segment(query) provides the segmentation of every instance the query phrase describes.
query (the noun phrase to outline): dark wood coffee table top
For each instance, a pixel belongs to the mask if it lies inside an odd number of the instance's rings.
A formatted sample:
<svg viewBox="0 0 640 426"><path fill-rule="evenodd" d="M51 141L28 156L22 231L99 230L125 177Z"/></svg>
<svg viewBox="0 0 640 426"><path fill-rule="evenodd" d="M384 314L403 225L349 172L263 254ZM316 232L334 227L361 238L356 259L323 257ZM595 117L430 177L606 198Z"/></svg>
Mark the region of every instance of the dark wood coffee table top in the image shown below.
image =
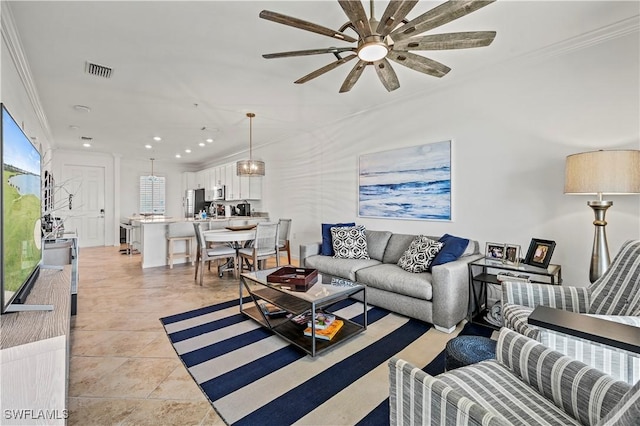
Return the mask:
<svg viewBox="0 0 640 426"><path fill-rule="evenodd" d="M636 353L640 353L640 328L625 324L615 322L593 317L583 314L551 308L544 306L537 306L527 320L529 324L610 346Z"/></svg>

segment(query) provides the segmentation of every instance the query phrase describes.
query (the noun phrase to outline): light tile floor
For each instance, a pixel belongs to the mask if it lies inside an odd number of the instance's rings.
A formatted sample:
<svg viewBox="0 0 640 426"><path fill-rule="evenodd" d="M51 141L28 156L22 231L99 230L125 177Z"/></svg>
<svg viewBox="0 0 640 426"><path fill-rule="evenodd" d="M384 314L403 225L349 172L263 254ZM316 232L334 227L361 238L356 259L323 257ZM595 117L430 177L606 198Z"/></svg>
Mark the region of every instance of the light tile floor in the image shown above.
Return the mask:
<svg viewBox="0 0 640 426"><path fill-rule="evenodd" d="M179 360L165 333L159 318L236 298L239 293L238 280L227 274L220 279L214 271L205 271L204 285L200 287L194 280L194 267L189 264L174 265L173 269L165 267L142 269L140 255L122 255L116 247L81 248L79 259L79 278L78 313L72 319L68 425L211 425L224 424Z"/></svg>

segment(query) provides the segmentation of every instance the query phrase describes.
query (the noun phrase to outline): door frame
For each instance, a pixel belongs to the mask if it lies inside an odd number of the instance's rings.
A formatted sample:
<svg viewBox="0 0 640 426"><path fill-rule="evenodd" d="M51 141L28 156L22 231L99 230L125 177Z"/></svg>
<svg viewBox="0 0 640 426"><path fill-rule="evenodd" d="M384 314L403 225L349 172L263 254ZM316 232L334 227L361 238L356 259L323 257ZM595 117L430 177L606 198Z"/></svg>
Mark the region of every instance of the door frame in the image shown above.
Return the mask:
<svg viewBox="0 0 640 426"><path fill-rule="evenodd" d="M66 167L77 166L83 166L100 167L104 168L104 197L105 219L104 236L105 246L119 246L119 222L116 228L116 219L120 215L116 215L116 205L119 205L119 200L116 189L116 183L119 187L119 177L120 158L116 156L106 154L90 153L81 151L61 150L54 150L52 157L51 164L44 164L42 169L49 169L55 178L62 179L63 171ZM81 244L83 236L79 235L79 243Z"/></svg>

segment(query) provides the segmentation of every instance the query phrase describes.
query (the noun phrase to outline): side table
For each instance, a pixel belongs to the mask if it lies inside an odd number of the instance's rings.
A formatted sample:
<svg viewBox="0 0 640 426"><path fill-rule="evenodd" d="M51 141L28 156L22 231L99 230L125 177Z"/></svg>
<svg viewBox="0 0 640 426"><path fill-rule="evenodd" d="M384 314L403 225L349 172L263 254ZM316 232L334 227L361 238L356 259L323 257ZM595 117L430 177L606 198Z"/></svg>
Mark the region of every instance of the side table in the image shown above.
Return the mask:
<svg viewBox="0 0 640 426"><path fill-rule="evenodd" d="M447 342L445 350L445 371L450 371L457 368L473 364L488 359L495 359L496 355L496 348L497 342L487 337L477 336L457 336Z"/></svg>
<svg viewBox="0 0 640 426"><path fill-rule="evenodd" d="M553 285L561 285L562 281L561 265L555 264L550 264L546 269L522 263L514 264L504 263L500 261L486 258L482 258L468 264L469 286L469 299L467 320L471 322L479 323L495 329L500 328L486 321L484 317L490 307L487 304L487 284L500 285L502 281L498 280L498 273L508 273L515 276L514 280L526 280L533 283L539 283Z"/></svg>

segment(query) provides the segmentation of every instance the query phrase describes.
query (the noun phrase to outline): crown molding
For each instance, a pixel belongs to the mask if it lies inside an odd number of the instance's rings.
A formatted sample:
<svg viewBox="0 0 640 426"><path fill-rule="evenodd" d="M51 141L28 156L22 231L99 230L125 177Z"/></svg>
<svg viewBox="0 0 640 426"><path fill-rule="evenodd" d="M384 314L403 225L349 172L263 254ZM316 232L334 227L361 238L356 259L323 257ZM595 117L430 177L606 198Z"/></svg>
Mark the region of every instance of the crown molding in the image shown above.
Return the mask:
<svg viewBox="0 0 640 426"><path fill-rule="evenodd" d="M574 51L578 51L584 49L638 32L640 31L640 15L635 15L630 17L606 26L581 34L524 54L512 60L515 62L524 61L528 62L532 60L538 61L566 55Z"/></svg>
<svg viewBox="0 0 640 426"><path fill-rule="evenodd" d="M29 65L23 50L19 34L16 28L15 23L11 9L8 3L2 1L2 11L0 14L0 29L2 37L7 47L12 60L25 90L30 103L43 131L45 136L49 142L51 150L55 148L55 142L45 113L36 88Z"/></svg>

